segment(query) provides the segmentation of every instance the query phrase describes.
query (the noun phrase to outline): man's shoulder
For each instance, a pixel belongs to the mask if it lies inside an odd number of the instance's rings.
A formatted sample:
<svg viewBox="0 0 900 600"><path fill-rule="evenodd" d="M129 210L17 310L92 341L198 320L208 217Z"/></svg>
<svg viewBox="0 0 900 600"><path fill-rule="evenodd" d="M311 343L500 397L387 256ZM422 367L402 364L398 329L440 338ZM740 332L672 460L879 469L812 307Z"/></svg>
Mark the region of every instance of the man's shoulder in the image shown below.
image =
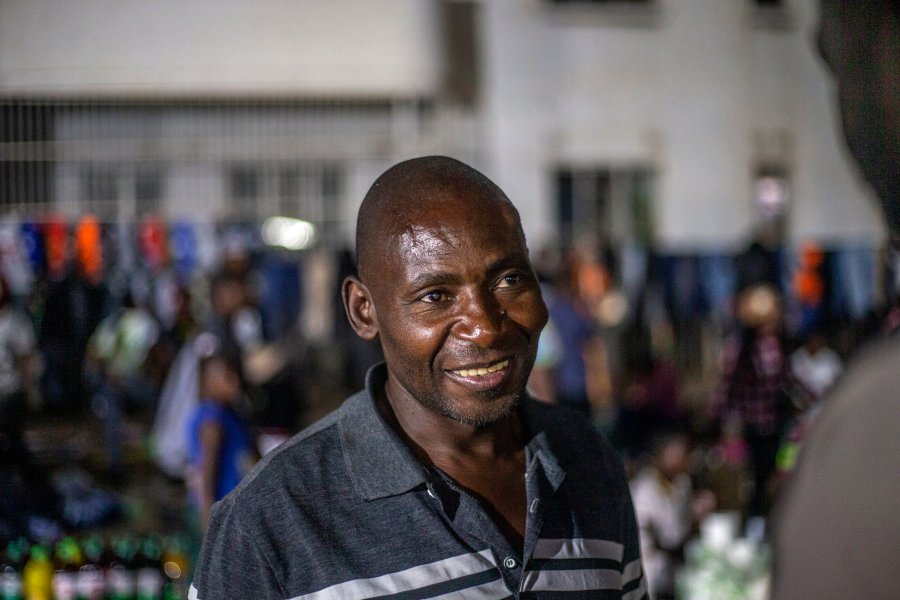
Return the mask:
<svg viewBox="0 0 900 600"><path fill-rule="evenodd" d="M281 499L290 498L293 502L305 498L316 498L329 484L338 484L344 473L338 426L346 406L342 406L333 412L307 427L266 455L254 466L237 487L219 503L218 512L230 512L251 517L261 508L271 509Z"/></svg>

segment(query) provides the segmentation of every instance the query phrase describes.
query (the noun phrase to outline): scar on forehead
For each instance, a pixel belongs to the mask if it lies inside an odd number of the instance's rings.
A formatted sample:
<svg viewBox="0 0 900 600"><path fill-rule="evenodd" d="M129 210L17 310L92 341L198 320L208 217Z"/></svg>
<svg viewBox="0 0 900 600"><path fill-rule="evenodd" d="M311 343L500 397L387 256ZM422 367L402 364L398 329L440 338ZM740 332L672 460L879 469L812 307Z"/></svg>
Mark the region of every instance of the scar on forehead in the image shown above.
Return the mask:
<svg viewBox="0 0 900 600"><path fill-rule="evenodd" d="M459 246L459 241L452 235L440 228L434 228L410 225L397 235L393 236L393 241L390 245L390 252L398 259L409 264L419 264L431 262L437 259L442 259L453 255Z"/></svg>
<svg viewBox="0 0 900 600"><path fill-rule="evenodd" d="M407 223L396 236L400 246L406 248L433 248L439 245L445 245L453 247L458 246L459 242L456 235L448 231L443 227L433 227L425 226L413 223Z"/></svg>

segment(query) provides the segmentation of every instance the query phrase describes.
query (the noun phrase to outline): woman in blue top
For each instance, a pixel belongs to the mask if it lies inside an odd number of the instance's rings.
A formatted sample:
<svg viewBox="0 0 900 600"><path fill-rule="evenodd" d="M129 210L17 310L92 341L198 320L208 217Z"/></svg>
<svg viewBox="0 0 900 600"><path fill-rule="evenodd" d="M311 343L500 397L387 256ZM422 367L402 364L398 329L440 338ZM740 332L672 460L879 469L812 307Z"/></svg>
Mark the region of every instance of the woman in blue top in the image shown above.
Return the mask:
<svg viewBox="0 0 900 600"><path fill-rule="evenodd" d="M202 360L199 369L201 401L189 419L188 442L189 456L188 483L192 499L199 511L201 527L205 531L212 504L223 497L237 485L258 457L253 438L246 423L233 409L242 392L237 370L225 356L213 355Z"/></svg>

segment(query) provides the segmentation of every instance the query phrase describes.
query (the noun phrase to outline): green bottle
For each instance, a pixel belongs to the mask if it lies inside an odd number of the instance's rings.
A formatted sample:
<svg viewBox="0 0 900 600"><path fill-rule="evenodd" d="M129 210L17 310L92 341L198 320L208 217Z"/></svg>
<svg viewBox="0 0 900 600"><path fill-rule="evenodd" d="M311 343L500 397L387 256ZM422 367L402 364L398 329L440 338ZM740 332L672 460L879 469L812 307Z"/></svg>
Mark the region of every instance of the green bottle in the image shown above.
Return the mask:
<svg viewBox="0 0 900 600"><path fill-rule="evenodd" d="M78 576L79 570L83 562L82 552L76 540L71 537L66 537L56 544L55 567L52 582L54 600L76 600Z"/></svg>
<svg viewBox="0 0 900 600"><path fill-rule="evenodd" d="M23 573L27 555L28 545L24 538L16 541L9 542L2 557L0 557L0 600L24 600L23 581Z"/></svg>

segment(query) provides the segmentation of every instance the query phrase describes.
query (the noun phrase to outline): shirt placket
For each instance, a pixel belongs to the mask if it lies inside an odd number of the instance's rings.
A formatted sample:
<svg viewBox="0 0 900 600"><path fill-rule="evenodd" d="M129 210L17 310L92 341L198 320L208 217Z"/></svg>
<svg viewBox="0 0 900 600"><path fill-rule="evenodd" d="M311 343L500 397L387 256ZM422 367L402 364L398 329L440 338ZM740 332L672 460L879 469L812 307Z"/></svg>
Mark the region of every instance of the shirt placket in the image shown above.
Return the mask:
<svg viewBox="0 0 900 600"><path fill-rule="evenodd" d="M503 534L478 500L466 491L440 476L431 476L427 484L429 495L440 502L442 511L449 524L454 530L462 532L489 547L493 553L494 563L510 593L515 594L520 587L523 570L522 550L514 547ZM447 507L456 505L455 511L447 511Z"/></svg>
<svg viewBox="0 0 900 600"><path fill-rule="evenodd" d="M517 598L522 591L528 565L531 559L545 522L545 517L549 506L564 477L564 473L555 460L550 460L546 466L544 462L548 457L539 450L532 455L528 457L528 468L526 472L526 493L528 504L526 523L526 532L520 581L516 591Z"/></svg>
<svg viewBox="0 0 900 600"><path fill-rule="evenodd" d="M556 462L541 450L532 453L529 448L526 454L527 469L525 475L527 504L525 542L523 548L515 548L503 534L478 500L446 478L436 474L427 475L427 487L429 496L439 502L443 515L455 530L462 531L489 547L494 555L494 562L508 590L517 597L521 593L526 569L543 527L547 509L565 474ZM455 510L448 512L447 506L455 506Z"/></svg>

